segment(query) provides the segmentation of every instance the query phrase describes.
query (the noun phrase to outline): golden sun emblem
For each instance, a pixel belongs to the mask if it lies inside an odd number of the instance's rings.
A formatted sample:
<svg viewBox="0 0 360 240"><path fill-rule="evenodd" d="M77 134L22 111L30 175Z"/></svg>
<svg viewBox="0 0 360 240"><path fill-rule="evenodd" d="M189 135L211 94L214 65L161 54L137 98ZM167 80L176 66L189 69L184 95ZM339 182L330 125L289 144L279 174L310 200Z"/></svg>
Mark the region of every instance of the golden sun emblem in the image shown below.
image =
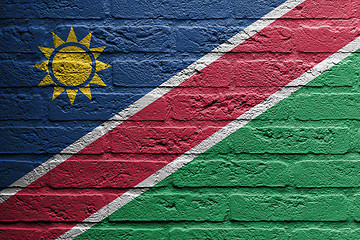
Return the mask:
<svg viewBox="0 0 360 240"><path fill-rule="evenodd" d="M33 66L48 73L39 84L39 86L45 85L54 84L53 100L63 92L66 91L72 105L79 90L91 100L91 95L90 84L106 86L97 73L97 72L112 66L96 60L105 47L91 48L90 50L91 32L79 42L72 27L66 41L64 41L54 33L53 34L54 48L40 47L39 48L48 59L48 60Z"/></svg>

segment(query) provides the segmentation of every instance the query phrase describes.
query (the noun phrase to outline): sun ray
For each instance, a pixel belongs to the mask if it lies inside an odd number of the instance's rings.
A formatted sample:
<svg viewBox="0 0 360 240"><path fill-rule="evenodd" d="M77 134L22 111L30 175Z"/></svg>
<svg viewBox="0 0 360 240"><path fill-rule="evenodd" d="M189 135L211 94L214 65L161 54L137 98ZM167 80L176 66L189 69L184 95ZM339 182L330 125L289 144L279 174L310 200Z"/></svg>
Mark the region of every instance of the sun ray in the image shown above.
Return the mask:
<svg viewBox="0 0 360 240"><path fill-rule="evenodd" d="M92 33L89 33L87 36L82 39L79 43L87 47L88 48L90 48L90 45Z"/></svg>
<svg viewBox="0 0 360 240"><path fill-rule="evenodd" d="M107 86L106 85L99 76L95 73L94 77L93 78L90 82L90 84L94 84L103 86Z"/></svg>
<svg viewBox="0 0 360 240"><path fill-rule="evenodd" d="M38 64L34 65L34 67L44 71L48 72L48 61L43 61L45 62L42 62Z"/></svg>
<svg viewBox="0 0 360 240"><path fill-rule="evenodd" d="M78 89L74 90L66 89L67 94L69 98L71 105L73 105L76 95L78 91Z"/></svg>
<svg viewBox="0 0 360 240"><path fill-rule="evenodd" d="M54 47L56 48L61 45L65 43L63 40L54 33L53 34Z"/></svg>
<svg viewBox="0 0 360 240"><path fill-rule="evenodd" d="M90 99L91 99L91 93L90 86L89 84L84 87L79 89L82 93Z"/></svg>
<svg viewBox="0 0 360 240"><path fill-rule="evenodd" d="M53 100L62 93L65 89L61 87L57 86L55 86L54 89L53 96L52 100Z"/></svg>
<svg viewBox="0 0 360 240"><path fill-rule="evenodd" d="M77 39L77 38L73 29L73 28L72 26L70 31L66 42L78 42Z"/></svg>
<svg viewBox="0 0 360 240"><path fill-rule="evenodd" d="M51 77L50 74L47 74L43 79L38 85L39 86L45 85L54 84L54 82Z"/></svg>
<svg viewBox="0 0 360 240"><path fill-rule="evenodd" d="M93 53L95 59L97 59L97 58L106 47L107 46L102 46L104 47L93 48L89 50Z"/></svg>
<svg viewBox="0 0 360 240"><path fill-rule="evenodd" d="M55 49L44 47L40 47L39 45L39 48L45 56L49 59L51 55L54 50Z"/></svg>
<svg viewBox="0 0 360 240"><path fill-rule="evenodd" d="M112 66L99 61L96 61L96 72L100 71L107 68L111 67Z"/></svg>

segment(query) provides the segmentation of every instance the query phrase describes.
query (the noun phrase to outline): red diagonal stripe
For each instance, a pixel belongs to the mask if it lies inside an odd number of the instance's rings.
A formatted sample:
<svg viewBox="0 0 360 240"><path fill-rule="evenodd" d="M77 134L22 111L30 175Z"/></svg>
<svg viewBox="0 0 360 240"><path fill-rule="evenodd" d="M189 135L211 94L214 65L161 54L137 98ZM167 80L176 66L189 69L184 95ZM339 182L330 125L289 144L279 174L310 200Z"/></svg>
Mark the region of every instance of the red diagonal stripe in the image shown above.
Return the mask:
<svg viewBox="0 0 360 240"><path fill-rule="evenodd" d="M135 186L154 173L253 107L355 39L359 34L359 30L349 20L307 19L316 15L327 15L327 7L325 1L321 6L317 0L308 0L205 68L199 73L190 78L88 146L84 149L61 164L3 203L0 208L0 221L13 222L21 221L80 222L111 202L129 188ZM17 225L36 229L48 239L57 237L76 224L69 223L35 224L30 222ZM164 121L148 121L147 117L155 111L164 116ZM332 17L343 14L340 0L337 8L332 9ZM299 12L302 7L308 9L299 17ZM62 230L49 231L52 225ZM17 238L27 238L19 232ZM360 15L360 6L355 11ZM292 20L292 18L303 18L300 20Z"/></svg>

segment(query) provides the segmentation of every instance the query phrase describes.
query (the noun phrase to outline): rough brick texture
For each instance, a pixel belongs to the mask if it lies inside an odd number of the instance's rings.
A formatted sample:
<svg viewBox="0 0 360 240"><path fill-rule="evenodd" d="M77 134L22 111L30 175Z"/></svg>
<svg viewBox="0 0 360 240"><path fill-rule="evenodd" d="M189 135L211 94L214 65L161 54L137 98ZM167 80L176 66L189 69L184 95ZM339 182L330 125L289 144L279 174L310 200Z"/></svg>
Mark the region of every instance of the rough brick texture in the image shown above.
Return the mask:
<svg viewBox="0 0 360 240"><path fill-rule="evenodd" d="M309 0L281 20L281 24L271 25L217 62L218 71L202 70L205 60L193 67L195 75L174 94L158 99L155 108L130 118L123 129L115 129L65 163L60 165L24 193L15 196L14 211L8 215L0 211L0 239L18 239L22 235L29 239L54 239L80 222L81 216L95 213L101 207L129 189L145 192L115 212L102 219L86 219L84 225L77 226L83 232L75 239L169 239L173 240L218 239L257 239L296 240L311 239L360 240L360 67L360 51L355 52L205 152L195 152L185 155L193 160L154 186L148 183L137 186L141 177L151 175L192 147L192 142L201 141L231 121L242 122L248 118L237 119L242 110L259 103L291 77L296 77L320 62L332 47L340 46L351 35L359 36L360 0ZM11 0L0 2L0 188L5 189L0 198L26 186L25 181L16 181L74 142L148 93L150 100L159 98L159 93L151 91L260 18L265 22L272 19L264 16L285 0L104 0L50 0ZM54 85L37 86L47 73L32 66L46 60L37 46L54 48L52 31L65 41L72 26L79 40L92 31L91 48L107 46L97 59L112 66L98 74L106 86L91 85L91 100L79 92L72 106L65 92L52 101ZM123 111L113 122L129 119L133 113ZM59 159L52 159L51 164L38 172L59 164ZM69 156L75 152L67 149L60 156ZM160 87L164 91L175 84Z"/></svg>

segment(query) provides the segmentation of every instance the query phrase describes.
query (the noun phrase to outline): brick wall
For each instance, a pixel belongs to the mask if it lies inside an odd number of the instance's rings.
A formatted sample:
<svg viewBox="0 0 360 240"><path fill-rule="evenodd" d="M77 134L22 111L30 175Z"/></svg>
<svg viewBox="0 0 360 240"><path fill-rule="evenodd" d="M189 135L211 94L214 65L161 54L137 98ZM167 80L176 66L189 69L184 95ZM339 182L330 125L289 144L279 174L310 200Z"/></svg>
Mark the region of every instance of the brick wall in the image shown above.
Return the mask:
<svg viewBox="0 0 360 240"><path fill-rule="evenodd" d="M284 1L277 0L257 1L226 0L190 1L70 0L52 1L11 0L0 2L0 146L0 171L4 176L0 181L0 187L9 191L18 186L9 185L94 128L234 35ZM191 162L132 201L82 234L77 239L332 239L360 239L360 233L360 140L359 124L360 116L358 52L356 52L236 132L197 157ZM110 148L114 142L105 143L85 162L95 171L107 167L112 180L84 176L82 182L72 182L70 173L60 168L47 179L47 185L36 186L49 200L49 206L38 206L29 195L18 198L19 205L32 204L39 209L39 216L27 214L13 221L3 221L0 225L0 233L8 239L17 239L20 231L30 239L50 238L40 226L49 225L48 231L56 233L61 228L76 222L76 212L57 212L57 206L65 198L79 198L78 211L89 211L93 206L87 204L90 198L104 199L108 193L118 193L131 184L129 175L142 171L141 166L133 165L134 173L118 173L112 177L113 168L121 169L125 158L107 165L105 158L113 159L119 154L130 156L147 151L161 162L161 155L167 154L167 150L181 148L190 137L181 131L178 136L180 143L156 139L147 146L135 146L124 153ZM51 101L53 86L38 86L45 73L31 66L45 60L37 46L53 47L52 31L65 39L72 26L79 39L92 32L92 47L107 46L99 59L113 66L99 74L107 86L93 88L91 101L84 96L78 96L73 107L65 95ZM319 6L327 5L328 14L316 14L315 9L298 8L299 17L282 20L288 22L302 22L302 15L312 11L313 26L303 26L295 35L293 29L277 28L265 33L261 41L265 43L274 32L282 32L275 52L249 44L247 50L234 54L254 56L252 61L270 70L282 68L275 62L268 62L269 56L281 58L286 55L317 56L326 51L326 31L336 32L335 23L341 21L352 31L358 26L359 14L356 10L357 0L342 1L341 14L333 15L337 5L332 1L319 0ZM243 87L220 83L216 86L208 86L214 93L193 96L177 95L183 102L192 101L191 117L206 116L207 122L216 121L212 117L215 108L224 112L221 121L233 119L228 99L220 94L222 88L239 89ZM136 121L158 122L160 131L168 131L160 124L168 120L179 125L189 120L178 115L172 107L173 99L169 98L163 104L163 108ZM319 37L319 44L308 46L306 38ZM303 68L302 62L294 61L291 70ZM85 191L96 187L99 194L90 196ZM210 95L220 95L213 103L206 102ZM59 195L46 195L46 189L56 190ZM82 165L75 170L80 174ZM286 70L279 77L287 76Z"/></svg>

